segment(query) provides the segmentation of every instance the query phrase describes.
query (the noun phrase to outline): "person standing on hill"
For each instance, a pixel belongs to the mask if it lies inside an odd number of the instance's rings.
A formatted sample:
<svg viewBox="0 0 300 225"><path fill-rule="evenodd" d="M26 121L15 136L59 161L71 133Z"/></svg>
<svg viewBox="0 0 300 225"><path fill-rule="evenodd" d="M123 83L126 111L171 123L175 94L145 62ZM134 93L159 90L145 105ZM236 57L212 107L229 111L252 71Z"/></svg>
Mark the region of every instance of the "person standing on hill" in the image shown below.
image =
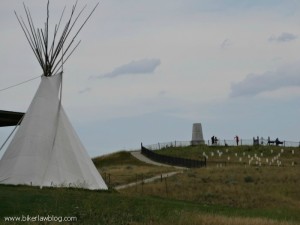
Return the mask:
<svg viewBox="0 0 300 225"><path fill-rule="evenodd" d="M211 139L211 144L214 145L215 141L215 136L212 136Z"/></svg>
<svg viewBox="0 0 300 225"><path fill-rule="evenodd" d="M237 134L235 137L235 138L237 146L239 145L239 138Z"/></svg>

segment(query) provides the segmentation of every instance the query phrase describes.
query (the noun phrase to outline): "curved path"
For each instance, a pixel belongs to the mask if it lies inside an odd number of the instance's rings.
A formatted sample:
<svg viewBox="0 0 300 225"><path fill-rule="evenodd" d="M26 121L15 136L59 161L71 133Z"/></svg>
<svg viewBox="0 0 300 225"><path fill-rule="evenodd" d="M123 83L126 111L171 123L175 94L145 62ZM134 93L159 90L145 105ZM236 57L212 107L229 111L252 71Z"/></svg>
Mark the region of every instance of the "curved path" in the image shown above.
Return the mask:
<svg viewBox="0 0 300 225"><path fill-rule="evenodd" d="M171 167L179 169L184 169L184 170L188 168L183 167L173 166L166 164L159 163L152 160L146 157L142 154L141 155L141 151L132 151L131 154L133 156L139 160L146 163L151 164L158 166L162 166Z"/></svg>
<svg viewBox="0 0 300 225"><path fill-rule="evenodd" d="M153 161L141 154L141 151L132 151L131 154L133 156L139 160L146 163L158 166L162 166L171 167L178 169L182 169L179 171L175 171L158 175L150 178L141 180L136 182L134 182L127 184L121 185L114 187L114 189L119 190L134 186L144 183L148 183L161 179L161 180L165 178L170 177L183 172L183 170L185 170L188 168L172 166L165 164L160 163Z"/></svg>
<svg viewBox="0 0 300 225"><path fill-rule="evenodd" d="M128 183L130 184L121 185L114 187L114 189L119 190L134 186L144 183L149 183L154 181L157 180L161 179L161 180L165 178L173 176L179 173L181 173L184 171L175 171L173 172L166 173L159 175L155 176L150 178L141 180L136 182Z"/></svg>

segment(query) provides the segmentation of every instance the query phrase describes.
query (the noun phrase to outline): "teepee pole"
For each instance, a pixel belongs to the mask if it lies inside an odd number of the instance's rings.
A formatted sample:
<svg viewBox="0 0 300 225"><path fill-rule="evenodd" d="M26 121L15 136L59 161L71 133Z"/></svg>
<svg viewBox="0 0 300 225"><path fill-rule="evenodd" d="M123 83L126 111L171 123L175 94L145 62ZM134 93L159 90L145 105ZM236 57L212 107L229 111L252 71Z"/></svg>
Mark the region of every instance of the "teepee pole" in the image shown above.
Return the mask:
<svg viewBox="0 0 300 225"><path fill-rule="evenodd" d="M47 5L47 15L45 24L43 29L36 27L33 21L29 8L26 7L25 3L23 3L23 7L25 12L27 23L24 22L23 18L18 16L16 12L14 12L30 46L42 69L45 76L50 76L54 75L57 71L61 69L60 63L65 63L73 53L78 46L80 41L76 43L74 48L74 43L77 37L80 32L92 15L100 3L98 2L76 30L75 29L75 25L80 22L78 22L87 6L86 4L78 13L77 8L78 1L76 1L71 10L71 12L67 20L65 25L61 31L60 30L61 23L65 12L65 7L62 12L59 21L55 26L52 41L49 40L49 31L50 9L49 11L50 4L50 0L48 0ZM73 32L73 30L75 30L74 35L71 38L70 36ZM62 46L66 46L65 50L62 52ZM64 57L59 57L60 53L62 53Z"/></svg>
<svg viewBox="0 0 300 225"><path fill-rule="evenodd" d="M1 151L7 142L15 131L18 126L19 126L25 115L25 113L20 120L19 120L17 124L9 135L0 148L0 152Z"/></svg>

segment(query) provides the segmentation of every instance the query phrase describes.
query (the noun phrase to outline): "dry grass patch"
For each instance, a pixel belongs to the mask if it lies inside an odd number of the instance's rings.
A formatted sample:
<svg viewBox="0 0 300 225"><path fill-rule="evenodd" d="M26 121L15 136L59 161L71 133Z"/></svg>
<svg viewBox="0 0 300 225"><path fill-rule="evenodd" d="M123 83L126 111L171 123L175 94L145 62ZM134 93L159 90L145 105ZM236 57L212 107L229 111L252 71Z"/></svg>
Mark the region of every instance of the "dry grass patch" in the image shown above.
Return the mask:
<svg viewBox="0 0 300 225"><path fill-rule="evenodd" d="M232 217L228 217L216 215L195 215L187 213L181 217L178 223L178 225L243 225L241 224L250 225L290 225L294 223L288 222L280 222L268 219L256 218L252 218Z"/></svg>
<svg viewBox="0 0 300 225"><path fill-rule="evenodd" d="M102 176L104 177L109 185L110 186L114 187L119 185L126 184L140 180L142 180L148 178L164 173L169 172L177 170L176 169L169 167L163 167L147 165L142 166L122 165L118 165L120 166L110 167L106 167L101 170L104 172Z"/></svg>
<svg viewBox="0 0 300 225"><path fill-rule="evenodd" d="M181 200L186 200L196 202L203 204L218 204L241 208L266 208L283 207L289 209L294 209L300 211L300 193L299 184L300 170L295 167L284 168L276 167L267 167L263 168L249 167L245 168L240 166L230 166L221 168L206 168L189 170L175 176L167 179L162 182L158 181L154 183L143 185L143 193L156 196L164 197ZM128 193L135 193L137 189L130 188L122 191Z"/></svg>
<svg viewBox="0 0 300 225"><path fill-rule="evenodd" d="M219 215L192 213L194 212L178 212L175 218L169 218L164 221L151 221L140 223L136 222L128 223L131 225L141 225L139 224L148 225L167 225L171 224L176 225L295 225L295 222L282 221L278 221L270 219L260 218L255 218L235 217L231 217Z"/></svg>
<svg viewBox="0 0 300 225"><path fill-rule="evenodd" d="M269 146L239 146L235 147L215 146L199 146L177 147L167 148L157 151L157 153L165 155L188 158L193 159L202 159L203 157L207 157L207 162L209 166L224 165L238 164L239 165L248 165L250 160L252 165L259 164L264 165L262 166L269 165L276 166L280 161L280 166L295 166L300 165L300 149L293 147Z"/></svg>

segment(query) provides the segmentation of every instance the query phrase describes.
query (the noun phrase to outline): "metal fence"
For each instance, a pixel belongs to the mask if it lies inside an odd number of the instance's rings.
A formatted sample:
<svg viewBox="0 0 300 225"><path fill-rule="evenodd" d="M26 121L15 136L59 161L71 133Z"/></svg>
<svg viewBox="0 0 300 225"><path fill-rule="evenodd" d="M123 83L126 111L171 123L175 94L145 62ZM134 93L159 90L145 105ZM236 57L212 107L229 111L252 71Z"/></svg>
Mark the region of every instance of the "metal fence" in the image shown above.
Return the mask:
<svg viewBox="0 0 300 225"><path fill-rule="evenodd" d="M159 150L164 148L173 147L186 147L191 145L191 141L173 141L169 142L166 142L149 145L146 145L145 147L150 150Z"/></svg>
<svg viewBox="0 0 300 225"><path fill-rule="evenodd" d="M184 167L190 168L205 167L206 165L206 159L204 156L203 160L197 160L182 158L164 155L158 154L153 151L141 146L141 153L147 157L157 162L158 162L170 165Z"/></svg>
<svg viewBox="0 0 300 225"><path fill-rule="evenodd" d="M192 146L194 142L190 141L173 141L169 142L165 142L154 144L149 145L145 145L146 148L152 150L159 150L164 148L175 147L183 147ZM238 145L241 146L249 146L260 145L265 146L272 145L276 145L276 141L275 139L274 139L252 138L254 139L240 139ZM237 146L236 140L223 140L219 139L214 143L212 144L211 140L204 140L204 144L208 146ZM300 147L300 141L296 142L297 141L287 141L283 140L285 141L279 141L279 143L277 143L278 146L289 147Z"/></svg>

